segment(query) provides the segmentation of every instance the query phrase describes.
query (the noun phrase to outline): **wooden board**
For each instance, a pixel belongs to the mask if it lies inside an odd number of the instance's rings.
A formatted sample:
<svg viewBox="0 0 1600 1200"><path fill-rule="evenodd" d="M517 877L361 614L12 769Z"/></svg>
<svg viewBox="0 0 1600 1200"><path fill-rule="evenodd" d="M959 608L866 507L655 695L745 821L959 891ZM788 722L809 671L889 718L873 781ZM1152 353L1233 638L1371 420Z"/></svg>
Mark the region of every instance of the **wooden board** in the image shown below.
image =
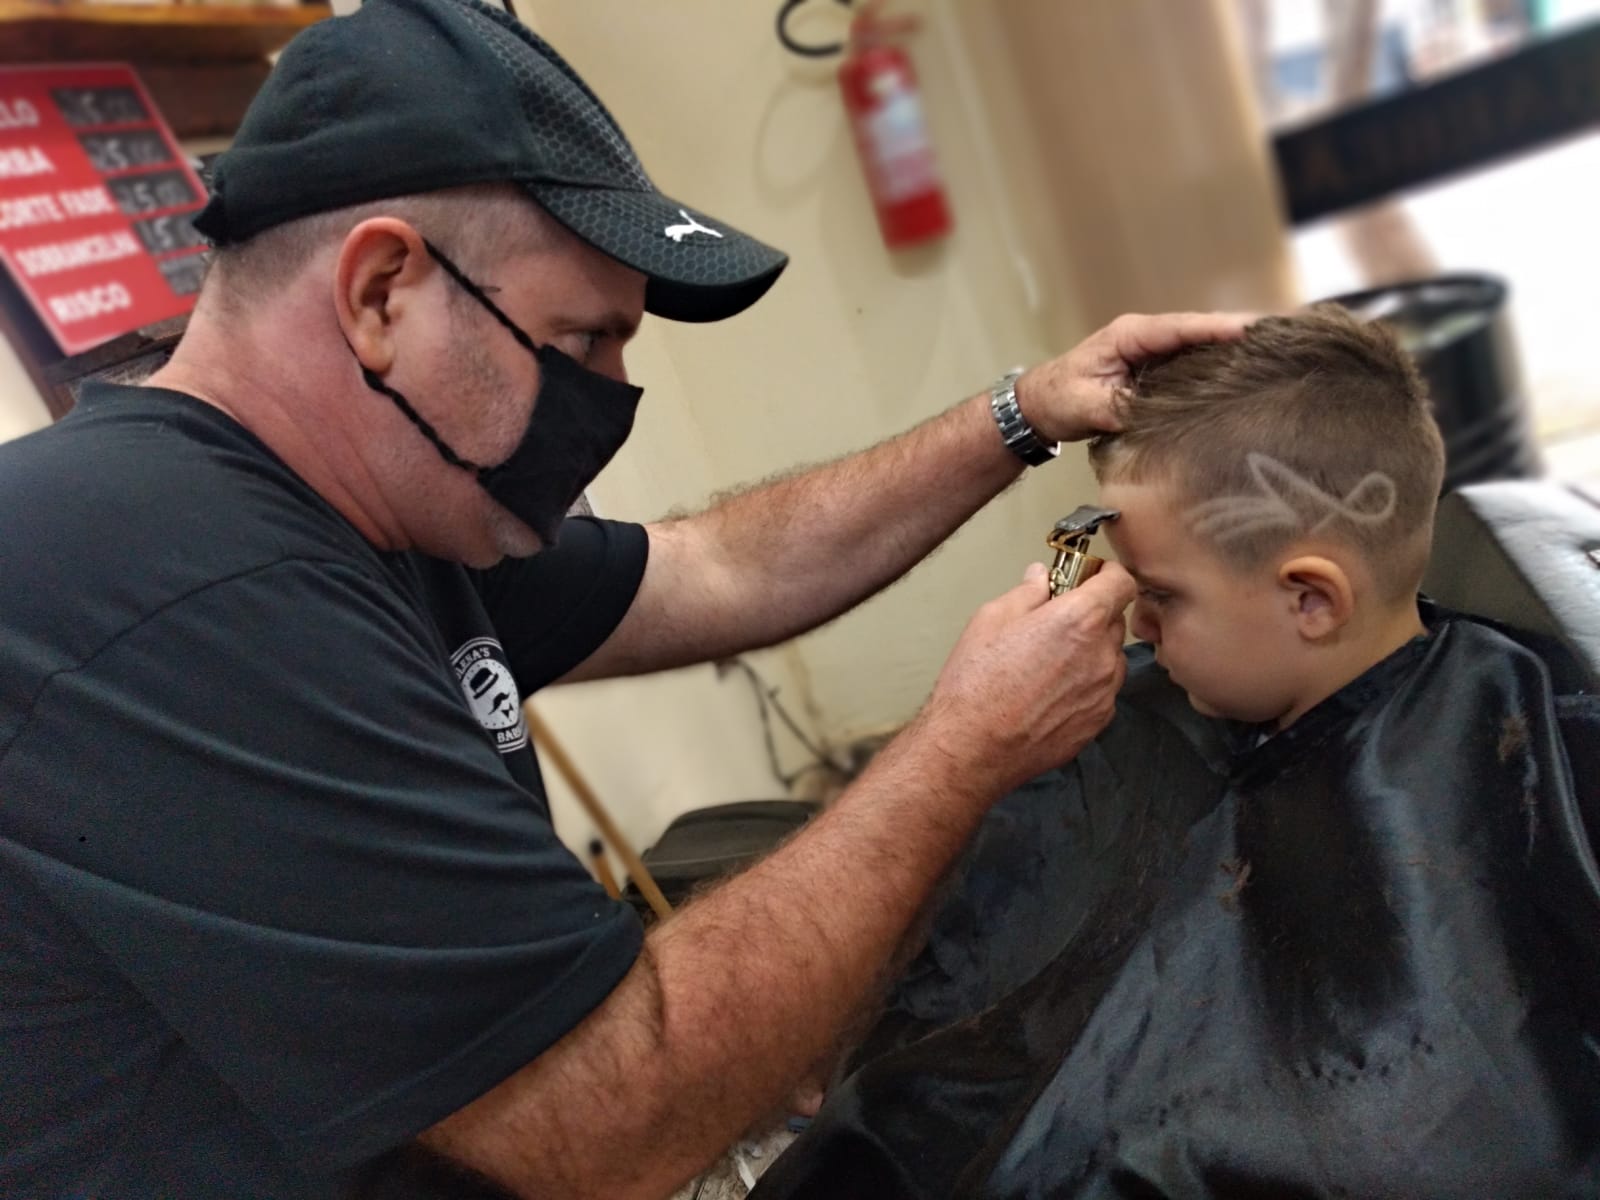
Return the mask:
<svg viewBox="0 0 1600 1200"><path fill-rule="evenodd" d="M259 60L282 47L301 29L332 14L328 5L319 3L290 6L203 4L147 4L93 3L83 0L0 0L0 62L128 61L213 62Z"/></svg>

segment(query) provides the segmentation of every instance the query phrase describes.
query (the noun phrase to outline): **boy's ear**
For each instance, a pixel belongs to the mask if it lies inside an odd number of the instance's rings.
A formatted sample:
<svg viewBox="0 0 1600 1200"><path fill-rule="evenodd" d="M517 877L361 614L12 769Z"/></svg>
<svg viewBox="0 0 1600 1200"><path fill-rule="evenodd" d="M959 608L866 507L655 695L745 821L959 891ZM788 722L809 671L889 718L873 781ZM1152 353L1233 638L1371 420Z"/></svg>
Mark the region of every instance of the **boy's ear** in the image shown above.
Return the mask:
<svg viewBox="0 0 1600 1200"><path fill-rule="evenodd" d="M1286 561L1278 568L1277 580L1292 604L1292 617L1304 638L1314 641L1321 640L1339 631L1353 617L1355 600L1353 587L1345 569L1333 559L1318 555L1302 555Z"/></svg>

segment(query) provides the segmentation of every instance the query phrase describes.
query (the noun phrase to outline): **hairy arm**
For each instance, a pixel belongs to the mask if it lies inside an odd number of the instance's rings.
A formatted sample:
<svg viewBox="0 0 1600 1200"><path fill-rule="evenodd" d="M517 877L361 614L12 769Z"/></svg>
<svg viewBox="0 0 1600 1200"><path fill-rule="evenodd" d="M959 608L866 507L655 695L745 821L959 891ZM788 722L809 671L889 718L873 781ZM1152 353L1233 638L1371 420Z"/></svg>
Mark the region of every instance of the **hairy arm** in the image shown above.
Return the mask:
<svg viewBox="0 0 1600 1200"><path fill-rule="evenodd" d="M854 455L727 495L699 514L649 525L650 556L636 601L611 639L573 673L568 680L640 673L723 657L803 633L858 604L903 575L1021 472L1021 462L1002 446L985 396L975 397L908 432Z"/></svg>
<svg viewBox="0 0 1600 1200"><path fill-rule="evenodd" d="M968 820L929 818L940 806L926 803L929 782L910 753L901 753L862 778L851 797L769 858L654 929L639 960L602 1007L541 1058L424 1137L425 1143L474 1167L519 1195L660 1199L732 1143L750 1121L776 1106L871 989L918 900L971 832ZM892 813L916 833L904 840L886 838L878 827Z"/></svg>
<svg viewBox="0 0 1600 1200"><path fill-rule="evenodd" d="M604 645L566 677L568 681L641 673L720 658L796 636L846 611L903 575L1019 475L1023 466L1004 446L983 393L873 448L727 496L699 514L650 525L650 556L635 604ZM1029 370L1017 385L1022 412L1045 440L1075 440L1117 427L1114 398L1138 360L1192 343L1238 336L1247 319L1230 315L1176 314L1121 317L1063 356Z"/></svg>
<svg viewBox="0 0 1600 1200"><path fill-rule="evenodd" d="M924 901L994 799L1047 765L1070 758L1108 721L1123 672L1121 611L1134 590L1127 575L1114 565L1070 596L1051 602L1038 567L1026 584L982 609L962 636L923 712L827 813L774 854L652 930L641 958L604 1004L540 1058L424 1135L424 1144L481 1173L517 1195L657 1200L715 1158L749 1123L771 1109L831 1044L870 994Z"/></svg>

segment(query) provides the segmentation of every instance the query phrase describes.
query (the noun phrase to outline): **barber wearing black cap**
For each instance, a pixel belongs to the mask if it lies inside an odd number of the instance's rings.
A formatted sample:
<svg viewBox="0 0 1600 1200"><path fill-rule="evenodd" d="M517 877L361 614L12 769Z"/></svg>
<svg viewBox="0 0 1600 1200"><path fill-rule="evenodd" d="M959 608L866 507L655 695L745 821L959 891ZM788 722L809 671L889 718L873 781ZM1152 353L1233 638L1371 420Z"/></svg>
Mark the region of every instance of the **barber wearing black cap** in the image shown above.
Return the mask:
<svg viewBox="0 0 1600 1200"><path fill-rule="evenodd" d="M973 617L922 712L833 809L770 858L650 932L597 888L553 835L519 700L545 683L651 671L726 656L809 630L897 578L1053 444L1111 424L1108 396L1138 356L1233 333L1236 322L1198 317L1123 319L1067 355L863 454L733 497L696 516L643 527L562 516L628 434L640 392L626 381L622 350L645 312L692 322L727 318L757 300L784 267L783 255L653 188L613 120L553 50L506 15L468 0L371 0L356 15L315 26L288 48L217 171L215 197L197 222L220 248L182 346L146 388L96 386L60 425L0 449L0 1095L0 1196L132 1200L399 1194L399 1167L469 1172L524 1197L659 1197L693 1174L790 1088L866 1000L914 914L988 806L1017 782L1070 757L1109 719L1130 580L1116 567L1054 603L1039 572Z"/></svg>

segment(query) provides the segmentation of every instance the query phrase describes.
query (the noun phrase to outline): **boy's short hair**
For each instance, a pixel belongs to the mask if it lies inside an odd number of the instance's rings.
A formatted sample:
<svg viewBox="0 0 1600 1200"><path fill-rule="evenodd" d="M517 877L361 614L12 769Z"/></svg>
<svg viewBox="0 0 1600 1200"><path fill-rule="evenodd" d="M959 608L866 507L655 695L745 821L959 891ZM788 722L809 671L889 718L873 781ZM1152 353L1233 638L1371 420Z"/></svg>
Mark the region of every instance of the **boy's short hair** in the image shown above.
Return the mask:
<svg viewBox="0 0 1600 1200"><path fill-rule="evenodd" d="M1260 319L1237 341L1196 346L1146 364L1117 402L1123 431L1091 443L1090 460L1100 482L1165 482L1171 485L1192 529L1240 569L1257 567L1299 536L1335 536L1363 553L1387 599L1414 592L1426 567L1435 506L1444 470L1444 450L1422 377L1387 328L1359 320L1338 305L1324 304L1294 316Z"/></svg>

